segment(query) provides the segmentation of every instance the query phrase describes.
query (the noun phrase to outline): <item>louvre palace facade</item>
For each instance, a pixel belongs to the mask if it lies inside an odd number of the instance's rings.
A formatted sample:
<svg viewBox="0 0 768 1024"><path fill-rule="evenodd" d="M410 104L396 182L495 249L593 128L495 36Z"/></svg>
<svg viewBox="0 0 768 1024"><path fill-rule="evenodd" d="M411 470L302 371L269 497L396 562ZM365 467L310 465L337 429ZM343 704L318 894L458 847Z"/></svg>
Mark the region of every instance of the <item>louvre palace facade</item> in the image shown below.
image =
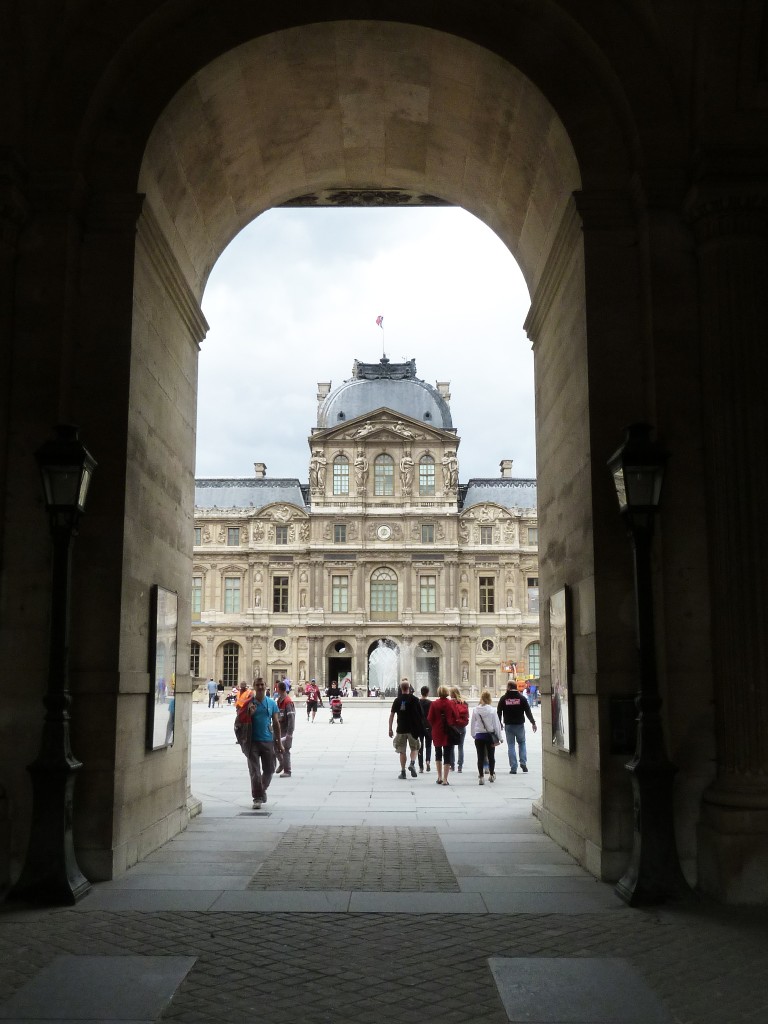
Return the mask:
<svg viewBox="0 0 768 1024"><path fill-rule="evenodd" d="M378 364L354 363L352 377L337 387L319 383L317 426L311 430L308 483L266 476L265 464L257 462L251 479L202 479L196 480L191 672L193 677L223 679L227 686L262 675L271 683L285 675L296 682L346 680L363 692L391 688L402 674L435 692L438 684L458 685L470 692L503 689L511 673L538 678L540 665L536 480L512 478L512 460L502 460L500 477L459 482L457 431L451 420L449 384L429 385L417 377L415 360L391 364L385 357Z"/></svg>

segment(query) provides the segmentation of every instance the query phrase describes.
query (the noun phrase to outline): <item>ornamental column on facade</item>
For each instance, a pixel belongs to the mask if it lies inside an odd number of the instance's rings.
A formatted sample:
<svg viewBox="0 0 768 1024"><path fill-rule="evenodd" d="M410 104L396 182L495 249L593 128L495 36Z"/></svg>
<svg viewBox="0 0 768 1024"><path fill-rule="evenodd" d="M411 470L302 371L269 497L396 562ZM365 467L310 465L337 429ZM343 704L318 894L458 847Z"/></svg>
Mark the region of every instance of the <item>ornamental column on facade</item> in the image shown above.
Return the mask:
<svg viewBox="0 0 768 1024"><path fill-rule="evenodd" d="M704 796L700 825L699 884L707 891L730 902L764 902L768 896L764 838L768 831L768 538L768 464L761 447L768 435L768 286L768 189L720 181L699 187L689 208L696 239L700 278L702 360L707 464L713 651L737 653L737 671L723 686L714 686L717 746L717 777Z"/></svg>

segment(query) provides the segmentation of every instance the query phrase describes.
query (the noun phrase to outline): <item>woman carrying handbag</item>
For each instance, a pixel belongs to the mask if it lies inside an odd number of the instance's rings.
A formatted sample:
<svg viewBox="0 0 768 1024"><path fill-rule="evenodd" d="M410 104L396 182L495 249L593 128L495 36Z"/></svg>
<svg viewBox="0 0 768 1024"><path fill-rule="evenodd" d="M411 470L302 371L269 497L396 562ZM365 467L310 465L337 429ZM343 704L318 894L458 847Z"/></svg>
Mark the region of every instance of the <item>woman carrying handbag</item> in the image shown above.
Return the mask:
<svg viewBox="0 0 768 1024"><path fill-rule="evenodd" d="M491 704L491 693L486 690L481 693L480 704L473 709L471 718L470 731L475 742L479 780L479 785L484 785L484 766L487 760L489 770L489 779L491 783L495 782L495 747L501 744L502 738L499 720L495 710Z"/></svg>

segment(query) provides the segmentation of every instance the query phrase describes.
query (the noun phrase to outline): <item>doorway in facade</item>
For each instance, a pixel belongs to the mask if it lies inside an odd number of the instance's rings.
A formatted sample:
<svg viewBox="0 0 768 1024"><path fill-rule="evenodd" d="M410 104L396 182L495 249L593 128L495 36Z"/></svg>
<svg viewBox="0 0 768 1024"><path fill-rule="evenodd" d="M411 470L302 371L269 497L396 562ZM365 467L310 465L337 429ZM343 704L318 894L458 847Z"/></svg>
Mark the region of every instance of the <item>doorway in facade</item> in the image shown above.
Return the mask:
<svg viewBox="0 0 768 1024"><path fill-rule="evenodd" d="M380 639L369 647L368 656L368 694L374 696L390 693L394 695L397 689L399 676L399 649L396 643L390 639Z"/></svg>

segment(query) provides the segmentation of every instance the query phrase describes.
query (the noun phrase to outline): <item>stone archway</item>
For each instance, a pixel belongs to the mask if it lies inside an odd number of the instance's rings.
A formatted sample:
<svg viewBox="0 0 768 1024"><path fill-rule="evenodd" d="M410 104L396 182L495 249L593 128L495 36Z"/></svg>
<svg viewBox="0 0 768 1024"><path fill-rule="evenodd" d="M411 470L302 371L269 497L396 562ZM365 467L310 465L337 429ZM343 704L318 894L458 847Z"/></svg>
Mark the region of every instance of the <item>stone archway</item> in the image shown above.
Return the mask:
<svg viewBox="0 0 768 1024"><path fill-rule="evenodd" d="M95 878L121 870L185 821L187 719L180 722L180 742L167 760L148 771L131 725L143 694L143 651L126 628L116 636L114 622L142 621L143 587L156 576L181 595L181 618L186 612L191 547L178 523L191 520L197 346L206 332L198 304L209 272L225 245L244 224L272 205L315 196L349 202L383 190L412 198L431 197L462 205L495 230L519 260L533 297L527 329L535 342L542 539L557 537L561 546L542 567L542 590L550 590L561 567L576 584L583 611L578 654L584 667L581 749L598 762L601 732L596 677L599 641L596 609L622 605L627 574L615 574L623 542L605 530L595 544L595 522L608 517L606 495L594 478L591 452L614 448L617 423L646 409L641 273L637 247L626 242L636 226L626 182L633 158L615 89L567 19L533 23L520 12L517 37L506 33L507 51L489 31L486 48L462 38L460 26L367 21L325 23L274 31L234 19L217 35L203 19L152 27L174 58L140 80L129 71L135 39L115 63L112 93L107 75L80 134L79 157L94 191L78 254L71 407L100 429L104 488L119 501L94 500L99 537L80 541L83 568L99 563L114 608L110 641L94 651L109 668L82 678L83 693L102 685L116 733L129 737L113 763L90 769L87 753L98 748L95 719L81 726L83 864ZM554 759L547 763L547 828L597 874L608 876L624 865L630 808L623 777L607 786L599 774ZM120 773L127 793L140 778L149 782L131 805L117 792L105 816L87 821L99 793ZM622 373L608 391L591 386L596 367L615 358L616 336L622 339ZM608 829L602 806L608 788L626 816ZM626 686L632 669L622 661L602 685ZM611 621L610 640L631 635L631 625L620 616ZM568 70L557 64L555 38L575 56ZM111 552L104 536L121 536L120 551ZM575 785L579 787L579 808L568 804Z"/></svg>

